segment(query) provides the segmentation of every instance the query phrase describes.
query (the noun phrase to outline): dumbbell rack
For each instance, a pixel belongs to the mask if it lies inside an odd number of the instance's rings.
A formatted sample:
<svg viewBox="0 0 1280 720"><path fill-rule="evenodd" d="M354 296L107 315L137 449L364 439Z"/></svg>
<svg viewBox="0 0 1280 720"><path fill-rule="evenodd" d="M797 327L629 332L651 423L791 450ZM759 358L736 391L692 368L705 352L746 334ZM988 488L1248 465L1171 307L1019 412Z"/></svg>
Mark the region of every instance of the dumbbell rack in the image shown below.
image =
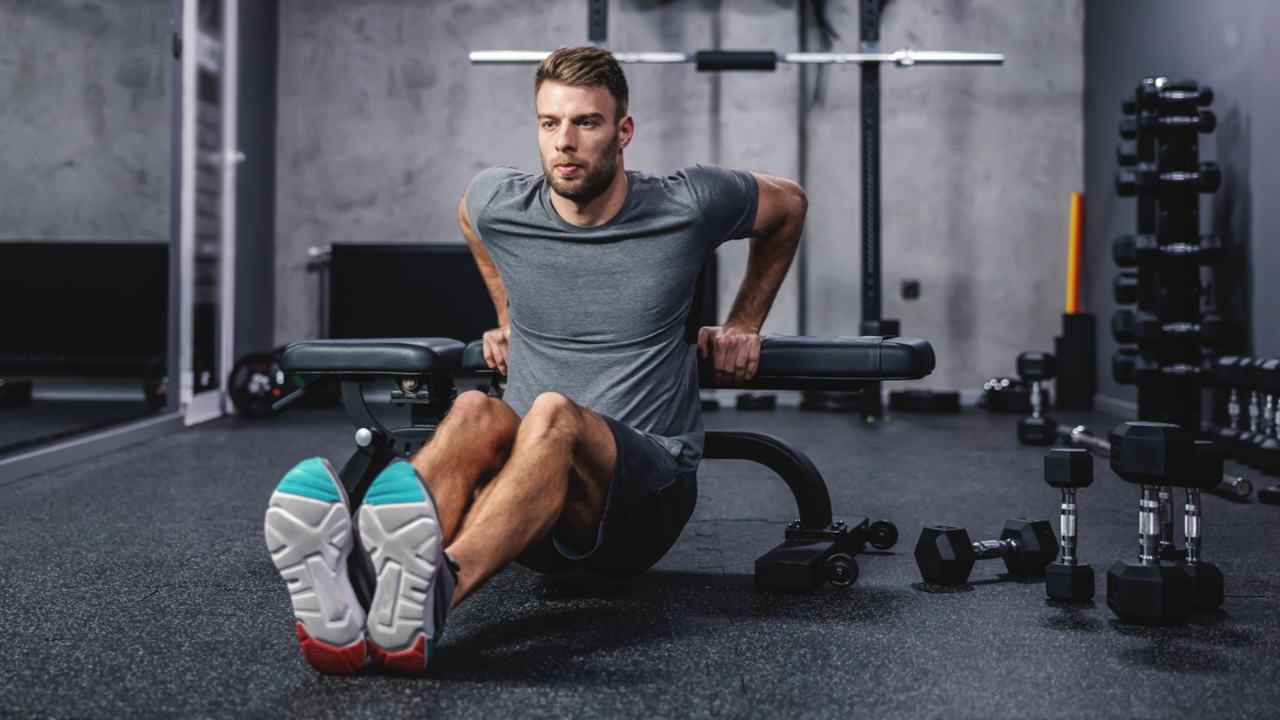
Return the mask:
<svg viewBox="0 0 1280 720"><path fill-rule="evenodd" d="M1201 346L1213 346L1222 341L1222 318L1201 312L1203 289L1199 266L1218 263L1223 252L1216 236L1199 234L1199 193L1214 193L1220 184L1220 171L1215 164L1198 162L1198 135L1212 132L1216 124L1212 111L1199 109L1212 103L1212 91L1191 81L1172 81L1166 78L1146 78L1122 105L1121 142L1116 156L1121 167L1115 179L1119 196L1137 196L1137 233L1119 237L1113 246L1114 259L1123 270L1113 285L1117 304L1137 306L1117 311L1112 317L1112 334L1122 347L1112 359L1113 375L1118 383L1138 385L1139 420L1172 423L1198 433L1200 426L1200 386L1207 378Z"/></svg>

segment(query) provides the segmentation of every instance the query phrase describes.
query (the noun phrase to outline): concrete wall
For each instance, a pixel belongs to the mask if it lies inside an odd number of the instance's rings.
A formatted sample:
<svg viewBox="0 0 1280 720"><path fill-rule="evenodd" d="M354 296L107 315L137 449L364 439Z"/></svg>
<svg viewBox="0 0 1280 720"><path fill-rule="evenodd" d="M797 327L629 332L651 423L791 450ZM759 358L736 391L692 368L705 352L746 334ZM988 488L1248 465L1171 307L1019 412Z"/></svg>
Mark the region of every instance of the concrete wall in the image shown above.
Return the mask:
<svg viewBox="0 0 1280 720"><path fill-rule="evenodd" d="M74 0L6 0L0 4L0 142L5 158L0 173L0 240L165 240L169 238L171 1L167 0L117 0L105 2Z"/></svg>
<svg viewBox="0 0 1280 720"><path fill-rule="evenodd" d="M1014 375L1016 355L1024 349L1052 350L1064 307L1070 193L1082 189L1082 6L1080 2L1023 3L927 0L889 3L882 18L881 49L890 51L902 48L1005 52L1003 67L882 67L883 317L901 319L903 334L928 339L937 351L938 369L923 385L975 389L990 377ZM857 131L859 78L854 68L831 68L822 106L811 110L808 190L812 204L808 228L810 333L856 335L860 316L860 156ZM843 37L837 48L856 50L856 4L832 3L832 21ZM901 299L901 280L920 279L922 296L913 302Z"/></svg>
<svg viewBox="0 0 1280 720"><path fill-rule="evenodd" d="M1201 230L1219 234L1227 251L1227 262L1205 275L1213 283L1212 306L1235 324L1227 351L1264 356L1280 356L1280 325L1275 322L1275 309L1280 306L1280 286L1268 278L1280 264L1280 207L1270 200L1280 189L1280 138L1273 129L1280 127L1280 96L1272 90L1271 68L1280 62L1280 49L1274 41L1274 29L1280 26L1280 5L1268 0L1224 0L1209 4L1186 0L1134 0L1123 3L1088 0L1086 36L1085 156L1086 187L1091 199L1087 215L1087 304L1099 317L1099 396L1124 403L1136 403L1136 388L1113 382L1108 361L1117 347L1107 328L1115 307L1110 284L1118 270L1111 261L1110 246L1115 236L1135 231L1135 200L1115 196L1113 181L1121 99L1146 76L1189 78L1214 87L1218 128L1213 134L1200 137L1200 159L1218 161L1223 171L1223 186L1214 196L1201 196Z"/></svg>
<svg viewBox="0 0 1280 720"><path fill-rule="evenodd" d="M1002 68L884 68L883 147L885 316L902 318L904 333L927 338L938 351L939 369L925 385L973 388L995 374L1011 374L1018 350L1050 347L1064 300L1068 194L1081 186L1082 2L1012 4L995 0L891 2L882 25L882 47L1005 51L1010 59ZM474 172L493 164L539 169L532 109L532 67L471 67L465 53L482 49L545 49L586 42L585 3L580 0L484 0L420 3L403 0L282 0L281 12L276 342L283 343L316 335L318 278L306 268L306 248L333 242L462 242L454 220L457 200ZM704 161L796 177L799 167L799 68L785 65L772 74L699 74L688 66L628 66L638 136L625 157L628 167L657 173ZM808 329L810 333L856 334L859 316L859 236L858 73L855 67L831 67L827 73L826 102L809 114ZM610 9L610 45L614 50L799 49L799 10L794 0L676 1L616 0ZM746 262L745 243L721 250L720 306L726 312ZM796 333L799 302L793 271L765 328L769 332ZM858 32L853 0L827 2L830 18L842 37L833 49L856 52ZM897 299L902 278L921 279L923 296L910 304Z"/></svg>

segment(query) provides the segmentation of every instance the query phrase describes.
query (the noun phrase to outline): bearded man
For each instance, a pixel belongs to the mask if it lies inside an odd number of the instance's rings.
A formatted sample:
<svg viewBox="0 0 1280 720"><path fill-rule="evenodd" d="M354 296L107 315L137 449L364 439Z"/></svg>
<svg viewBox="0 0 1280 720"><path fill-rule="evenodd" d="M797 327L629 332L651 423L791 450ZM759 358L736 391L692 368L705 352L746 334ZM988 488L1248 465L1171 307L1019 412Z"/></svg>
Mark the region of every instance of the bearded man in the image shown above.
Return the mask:
<svg viewBox="0 0 1280 720"><path fill-rule="evenodd" d="M373 481L356 517L362 545L356 550L352 536L345 493L330 464L316 457L288 473L272 498L273 509L320 501L311 511L332 513L338 540L313 551L342 555L332 582L297 583L293 601L305 657L321 672L355 672L369 659L390 672L415 675L426 669L448 612L513 560L542 574L580 569L612 579L633 576L652 566L671 548L693 512L704 439L696 356L713 357L717 382L734 385L752 377L758 365L761 327L793 259L808 203L798 184L772 175L696 164L666 177L624 170L623 156L635 133L624 73L610 53L590 46L557 50L540 64L534 83L542 174L492 167L473 178L458 209L458 221L493 298L501 326L484 334L484 359L508 380L502 400L477 391L461 393L429 443L409 461L394 462ZM699 329L696 345L686 342L684 330L700 268L719 245L734 238L751 238L747 273L724 325ZM377 574L376 593L365 616L345 574L347 553L367 551Z"/></svg>

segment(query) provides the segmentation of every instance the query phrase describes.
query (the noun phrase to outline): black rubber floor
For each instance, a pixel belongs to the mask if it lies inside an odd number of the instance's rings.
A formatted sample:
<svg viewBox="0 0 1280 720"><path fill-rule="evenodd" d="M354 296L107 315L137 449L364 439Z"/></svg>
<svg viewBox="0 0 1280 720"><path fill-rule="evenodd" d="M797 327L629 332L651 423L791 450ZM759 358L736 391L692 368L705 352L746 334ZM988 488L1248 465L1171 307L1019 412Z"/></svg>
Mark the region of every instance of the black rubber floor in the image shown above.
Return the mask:
<svg viewBox="0 0 1280 720"><path fill-rule="evenodd" d="M34 446L152 414L157 411L144 401L132 402L100 401L37 401L22 406L0 407L0 456L17 453Z"/></svg>
<svg viewBox="0 0 1280 720"><path fill-rule="evenodd" d="M1207 496L1205 555L1226 573L1226 606L1174 628L1152 629L1119 623L1103 603L1075 609L1046 602L1042 581L1007 578L998 559L979 564L968 585L947 592L922 584L910 552L923 524L964 525L977 540L996 536L1008 516L1056 517L1059 495L1042 481L1042 450L1017 446L1013 419L969 409L959 416L898 416L888 425L870 428L854 418L781 409L757 414L727 410L706 416L709 427L761 430L789 438L809 454L828 479L837 513L891 519L903 532L897 548L859 556L862 576L852 588L799 596L764 594L752 588L753 559L779 542L795 508L783 483L763 468L739 461L708 461L700 472L701 499L693 521L667 559L641 577L622 583L575 576L546 579L514 566L453 613L429 677L418 681L378 676L320 677L305 664L297 647L288 596L265 551L261 525L266 501L279 477L300 459L320 454L342 462L351 450L351 431L341 411L301 410L271 422L222 420L0 489L0 717L892 717L1071 718L1274 717L1280 713L1280 645L1276 610L1280 508ZM1080 494L1082 558L1097 569L1102 590L1108 564L1136 553L1136 491L1095 460L1099 481ZM1099 431L1113 423L1091 417Z"/></svg>

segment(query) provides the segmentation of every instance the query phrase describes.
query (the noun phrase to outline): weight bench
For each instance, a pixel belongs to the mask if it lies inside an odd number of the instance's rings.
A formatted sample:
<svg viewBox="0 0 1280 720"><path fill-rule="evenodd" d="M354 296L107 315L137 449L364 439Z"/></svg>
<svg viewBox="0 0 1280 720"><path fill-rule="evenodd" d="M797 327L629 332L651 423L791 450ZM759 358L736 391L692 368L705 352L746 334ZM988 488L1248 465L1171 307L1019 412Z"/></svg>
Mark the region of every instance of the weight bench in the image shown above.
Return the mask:
<svg viewBox="0 0 1280 720"><path fill-rule="evenodd" d="M340 383L344 405L355 427L356 450L339 475L355 511L373 479L395 458L408 458L428 442L456 396L454 372L491 373L489 395L500 398L506 379L491 372L484 361L481 341L465 344L452 339L424 338L416 339L322 340L291 344L279 359L284 373L313 376L309 383L274 404L277 413L335 382ZM741 459L759 463L779 474L789 487L797 504L799 518L787 526L784 542L755 561L755 585L765 590L812 591L825 582L845 588L857 580L858 568L854 556L868 544L881 550L894 546L899 533L892 523L860 517L833 517L829 493L821 474L805 454L781 438L762 433L735 431L707 431L703 459ZM921 339L899 337L797 337L773 335L763 338L757 374L735 389L749 390L854 391L881 381L919 379L931 373L936 363L931 345ZM410 406L410 426L392 429L382 426L369 409L361 385L378 380L392 380L391 403ZM365 572L353 565L353 581L363 602L371 598L373 587ZM716 388L711 360L699 360L699 380L702 388Z"/></svg>

